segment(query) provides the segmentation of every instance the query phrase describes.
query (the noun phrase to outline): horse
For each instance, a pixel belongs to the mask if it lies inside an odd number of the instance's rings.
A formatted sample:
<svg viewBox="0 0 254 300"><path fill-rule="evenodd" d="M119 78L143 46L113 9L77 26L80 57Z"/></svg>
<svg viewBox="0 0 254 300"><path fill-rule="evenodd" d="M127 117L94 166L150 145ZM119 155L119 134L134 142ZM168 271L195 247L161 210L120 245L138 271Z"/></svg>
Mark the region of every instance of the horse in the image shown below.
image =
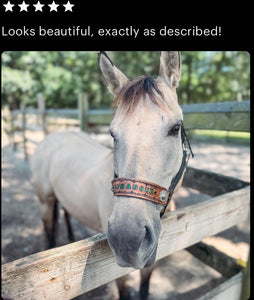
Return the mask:
<svg viewBox="0 0 254 300"><path fill-rule="evenodd" d="M98 55L98 64L108 90L114 97L115 115L109 127L109 131L115 141L113 150L101 145L94 141L84 132L54 132L48 135L39 145L31 160L31 166L33 185L40 201L40 209L49 248L55 247L57 216L57 203L60 202L64 208L69 240L74 242L74 236L70 222L70 216L74 217L82 224L99 232L106 232L109 245L115 257L117 264L122 267L131 267L141 270L141 277L140 294L142 299L147 299L149 290L149 281L155 262L159 237L161 229L161 220L165 213L174 209L172 195L181 185L191 149L183 127L183 114L178 102L176 90L181 76L181 57L178 51L161 51L159 74L156 79L145 75L129 80L114 64L105 51L101 51ZM125 284L127 277L125 276L117 280L120 299L126 299L130 296L128 288Z"/></svg>

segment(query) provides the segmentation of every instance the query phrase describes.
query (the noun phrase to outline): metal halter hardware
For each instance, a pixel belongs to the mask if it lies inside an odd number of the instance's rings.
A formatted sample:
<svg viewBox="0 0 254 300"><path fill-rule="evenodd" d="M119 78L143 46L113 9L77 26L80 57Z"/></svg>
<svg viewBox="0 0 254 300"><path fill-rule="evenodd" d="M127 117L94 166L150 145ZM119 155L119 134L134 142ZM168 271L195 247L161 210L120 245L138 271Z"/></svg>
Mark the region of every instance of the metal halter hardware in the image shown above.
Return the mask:
<svg viewBox="0 0 254 300"><path fill-rule="evenodd" d="M181 123L181 135L183 152L183 156L181 165L177 173L173 178L170 186L168 189L164 187L158 185L144 180L135 179L131 178L118 178L115 173L115 177L112 181L112 190L115 196L120 196L133 197L151 201L163 206L160 215L161 218L163 216L170 201L174 192L175 188L182 177L187 166L190 155L194 156L182 122Z"/></svg>

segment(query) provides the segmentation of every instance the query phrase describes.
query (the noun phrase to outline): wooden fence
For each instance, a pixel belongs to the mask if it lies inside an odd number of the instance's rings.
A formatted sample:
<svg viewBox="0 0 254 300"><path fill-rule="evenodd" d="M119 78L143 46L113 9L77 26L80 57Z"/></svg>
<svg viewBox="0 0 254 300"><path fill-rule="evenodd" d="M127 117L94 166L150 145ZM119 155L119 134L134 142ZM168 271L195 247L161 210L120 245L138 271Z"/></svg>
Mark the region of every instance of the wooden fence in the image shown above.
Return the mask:
<svg viewBox="0 0 254 300"><path fill-rule="evenodd" d="M22 109L2 114L6 125L5 129L13 145L13 149L16 150L15 132L21 131L25 158L27 158L26 147L26 136L25 132L27 129L32 130L43 130L45 135L49 132L60 126L79 126L82 130L86 130L90 127L94 128L96 126L109 125L114 115L114 109L89 109L87 95L83 93L79 95L78 104L78 109L46 109L42 95L38 95L38 109ZM187 105L182 105L184 116L185 129L200 129L221 130L246 132L250 132L250 100L239 102L234 101L230 102L193 104Z"/></svg>
<svg viewBox="0 0 254 300"><path fill-rule="evenodd" d="M186 129L204 129L249 132L250 130L250 100L239 102L233 101L229 102L192 104L186 105L181 105L184 115L184 122ZM72 120L79 120L81 128L85 129L90 125L109 125L113 118L114 114L114 109L89 109L86 96L82 94L79 99L79 109L47 110L47 113L49 124L54 124L54 120L61 117L66 119L66 124Z"/></svg>
<svg viewBox="0 0 254 300"><path fill-rule="evenodd" d="M132 268L122 268L117 265L107 242L105 234L99 234L90 238L61 247L34 254L12 262L2 265L2 296L15 299L70 299L93 289L131 272ZM162 229L158 245L157 260L167 256L179 250L188 248L195 256L196 250L194 245L207 237L214 235L243 221L249 215L250 197L250 190L249 183L230 177L189 167L186 172L183 183L184 186L191 187L213 197L204 202L183 208L170 213L162 221ZM184 121L186 128L193 128L249 131L250 117L249 101L235 102L183 106L184 116ZM230 279L200 299L240 299L242 275L238 263L221 256L226 265L230 266L233 272L222 274ZM112 113L108 109L105 114L101 111L86 110L86 124L108 124L112 117ZM221 263L212 266L222 273ZM203 261L208 261L206 256ZM202 252L202 246L198 249Z"/></svg>
<svg viewBox="0 0 254 300"><path fill-rule="evenodd" d="M184 122L186 129L203 129L220 130L246 132L250 132L250 100L240 102L232 101L233 102L211 103L181 105L184 115ZM114 114L114 109L88 109L87 101L85 96L79 100L80 105L79 109L45 109L46 117L46 126L51 125L60 125L79 126L84 129L91 126L109 125L113 118ZM44 118L44 114L35 109L26 109L24 112L27 124L39 124L41 123L41 118ZM22 111L13 111L12 114L19 122L22 119ZM21 128L21 121L19 123Z"/></svg>
<svg viewBox="0 0 254 300"><path fill-rule="evenodd" d="M91 290L126 274L134 270L130 268L122 268L117 265L113 255L108 245L105 234L99 234L90 238L57 248L34 254L6 264L2 265L2 296L17 299L69 299ZM179 250L184 249L198 242L207 237L229 228L244 220L249 215L250 195L250 191L248 183L232 178L228 178L231 183L229 187L227 183L227 177L223 176L208 172L207 177L222 182L225 191L228 187L230 191L233 183L240 189L222 194L204 202L180 209L169 214L162 222L162 230L160 236L158 247L157 260L169 255ZM187 186L191 176L197 186L199 182L193 174L196 170L192 168L186 175ZM217 193L221 193L221 189L217 189L217 185L213 185L215 181L211 181L211 185L206 192L211 194L211 190L216 190Z"/></svg>

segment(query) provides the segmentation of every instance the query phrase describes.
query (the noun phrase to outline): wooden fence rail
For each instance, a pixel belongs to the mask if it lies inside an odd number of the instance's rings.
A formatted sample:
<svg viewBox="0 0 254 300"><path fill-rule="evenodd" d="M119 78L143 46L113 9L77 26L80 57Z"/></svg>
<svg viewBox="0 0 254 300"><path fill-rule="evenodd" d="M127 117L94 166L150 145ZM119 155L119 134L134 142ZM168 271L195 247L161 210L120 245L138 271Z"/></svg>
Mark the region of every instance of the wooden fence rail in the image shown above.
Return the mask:
<svg viewBox="0 0 254 300"><path fill-rule="evenodd" d="M186 129L203 129L250 132L250 100L240 102L234 101L226 102L206 103L182 105L184 116L184 122ZM57 119L65 120L66 124L70 123L70 125L77 125L83 123L82 127L87 127L88 124L97 125L109 125L114 115L114 109L89 109L86 96L81 93L79 100L79 109L46 109L47 123L51 124L58 123ZM29 119L34 120L33 116L37 115L39 118L39 112L35 109L26 109L27 122L29 123ZM20 116L21 119L20 111L13 111L13 115Z"/></svg>
<svg viewBox="0 0 254 300"><path fill-rule="evenodd" d="M238 131L250 132L250 101L245 101L239 102L233 101L231 102L225 102L194 104L182 105L184 116L184 122L186 129L208 129L215 130ZM79 100L81 113L80 111L79 118L82 123L82 128L87 128L88 124L101 125L109 125L113 118L114 114L114 109L88 109L87 99L84 95ZM78 110L69 110L69 112L62 110L58 110L52 111L52 110L47 113L51 117L63 114L62 116L71 117L78 118Z"/></svg>
<svg viewBox="0 0 254 300"><path fill-rule="evenodd" d="M70 299L81 294L107 283L134 270L130 268L122 268L117 265L113 255L107 243L106 234L99 234L90 238L61 247L34 254L6 264L2 265L2 296L17 299ZM160 236L157 255L157 260L194 244L209 236L216 234L231 227L244 220L249 215L250 195L250 189L248 185L238 190L223 194L198 204L186 207L170 213L162 221L162 230Z"/></svg>
<svg viewBox="0 0 254 300"><path fill-rule="evenodd" d="M49 128L53 126L53 128L60 126L79 126L83 130L87 130L91 126L109 125L113 118L114 114L114 109L89 109L87 97L86 93L80 93L78 101L78 109L45 109L44 99L42 95L38 95L38 109L29 109L15 110L8 114L4 113L3 118L8 129L6 131L15 151L16 143L14 134L17 130L22 132L24 153L25 158L27 158L26 147L26 137L25 132L27 129L32 130L38 130L38 125L45 135L50 132ZM204 129L217 130L250 132L250 100L239 102L235 101L218 103L209 103L182 105L184 116L185 129Z"/></svg>
<svg viewBox="0 0 254 300"><path fill-rule="evenodd" d="M25 132L27 129L32 130L42 129L45 135L50 132L49 128L61 126L79 126L83 130L87 130L91 126L109 125L113 118L114 114L114 109L89 109L87 97L86 93L80 93L78 101L78 109L45 109L45 104L43 95L38 95L38 109L29 109L15 110L8 114L4 113L3 118L7 125L5 130L9 137L10 141L13 145L13 150L17 149L14 134L17 130L22 132L24 153L25 158L27 158L26 147L26 137ZM209 103L182 105L184 116L185 129L204 129L217 130L250 132L250 100L239 102L235 101L218 103Z"/></svg>

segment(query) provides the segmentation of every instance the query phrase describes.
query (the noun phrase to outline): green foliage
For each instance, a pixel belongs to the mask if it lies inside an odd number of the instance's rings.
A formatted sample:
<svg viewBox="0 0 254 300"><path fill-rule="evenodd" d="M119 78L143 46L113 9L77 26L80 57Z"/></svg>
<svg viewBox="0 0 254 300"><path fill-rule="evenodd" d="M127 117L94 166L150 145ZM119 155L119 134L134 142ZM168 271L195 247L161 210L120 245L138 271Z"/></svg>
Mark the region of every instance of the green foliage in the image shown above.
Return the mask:
<svg viewBox="0 0 254 300"><path fill-rule="evenodd" d="M43 51L12 51L2 53L2 104L7 103L8 99L14 99L17 107L23 100L28 105L37 106L36 95L43 92L48 108L72 108L77 107L78 94L85 91L88 95L90 107L95 108L110 107L112 99L103 81L98 65L98 53L91 51L78 52L54 51L49 52ZM250 58L248 53L233 51L215 52L183 51L182 56L183 63L181 83L178 89L179 102L183 104L190 103L227 101L237 100L239 101L249 99L250 95ZM159 51L150 52L132 51L108 51L108 55L112 58L116 66L120 69L131 79L142 74L156 77L159 71Z"/></svg>
<svg viewBox="0 0 254 300"><path fill-rule="evenodd" d="M5 93L10 93L14 94L23 93L30 91L34 84L34 82L30 75L28 71L13 69L7 67L3 67L2 70L2 91Z"/></svg>
<svg viewBox="0 0 254 300"><path fill-rule="evenodd" d="M225 51L223 52L183 52L183 60L182 81L179 90L179 99L184 103L214 102L231 101L237 100L238 101L250 99L250 58L248 52L239 52Z"/></svg>

